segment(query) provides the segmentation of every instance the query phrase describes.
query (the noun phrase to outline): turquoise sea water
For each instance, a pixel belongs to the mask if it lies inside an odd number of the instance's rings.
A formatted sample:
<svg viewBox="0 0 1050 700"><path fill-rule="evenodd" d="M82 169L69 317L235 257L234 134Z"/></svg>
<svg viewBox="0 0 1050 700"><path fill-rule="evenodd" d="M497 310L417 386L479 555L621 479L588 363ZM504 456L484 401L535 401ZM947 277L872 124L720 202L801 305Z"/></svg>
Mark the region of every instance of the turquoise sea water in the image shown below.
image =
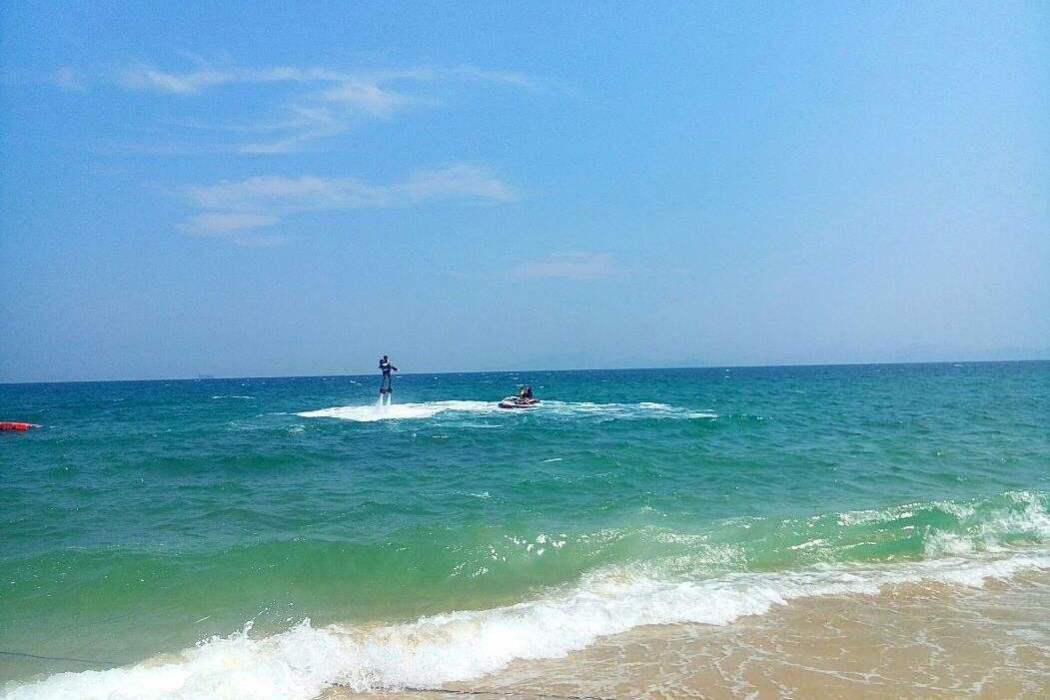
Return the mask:
<svg viewBox="0 0 1050 700"><path fill-rule="evenodd" d="M1015 363L409 375L397 378L393 407L375 407L377 376L0 386L0 419L42 423L36 432L0 435L0 573L0 687L12 697L313 697L333 682L357 688L433 685L488 673L515 659L557 656L642 624L692 621L725 624L800 596L875 590L888 583L931 578L968 585L1050 565L1050 362ZM523 383L531 384L544 404L531 411L502 411L494 404Z"/></svg>

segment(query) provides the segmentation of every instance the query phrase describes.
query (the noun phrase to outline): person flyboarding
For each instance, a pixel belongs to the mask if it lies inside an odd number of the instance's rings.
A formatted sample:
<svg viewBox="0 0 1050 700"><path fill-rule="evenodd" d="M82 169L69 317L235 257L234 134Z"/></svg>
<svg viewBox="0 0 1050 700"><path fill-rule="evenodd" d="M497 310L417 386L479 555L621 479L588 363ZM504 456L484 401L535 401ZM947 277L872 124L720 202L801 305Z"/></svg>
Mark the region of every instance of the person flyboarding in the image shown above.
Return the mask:
<svg viewBox="0 0 1050 700"><path fill-rule="evenodd" d="M379 362L379 368L382 372L382 380L379 392L381 397L392 394L392 372L397 372L398 368L392 365L387 355L383 355Z"/></svg>

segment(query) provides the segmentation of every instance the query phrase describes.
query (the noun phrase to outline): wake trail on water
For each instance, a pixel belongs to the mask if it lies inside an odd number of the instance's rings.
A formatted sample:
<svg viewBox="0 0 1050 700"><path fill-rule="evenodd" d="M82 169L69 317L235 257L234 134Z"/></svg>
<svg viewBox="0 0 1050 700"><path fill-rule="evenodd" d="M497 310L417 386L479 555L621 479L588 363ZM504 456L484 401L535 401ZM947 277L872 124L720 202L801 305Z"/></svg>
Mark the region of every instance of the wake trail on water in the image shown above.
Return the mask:
<svg viewBox="0 0 1050 700"><path fill-rule="evenodd" d="M589 417L599 419L716 419L719 415L713 412L689 409L653 402L629 403L609 403L544 401L536 407L518 411L510 411L499 408L496 402L469 400L444 400L417 403L352 405L331 407L295 413L301 418L328 418L356 422L372 422L388 420L407 420L432 418L441 414L453 415L465 413L513 416L524 414L557 417Z"/></svg>
<svg viewBox="0 0 1050 700"><path fill-rule="evenodd" d="M354 405L331 407L317 410L300 412L295 415L305 418L329 418L357 422L373 422L385 420L401 420L429 418L445 412L463 412L478 413L495 412L499 410L497 405L479 401L467 401L449 400L419 403Z"/></svg>

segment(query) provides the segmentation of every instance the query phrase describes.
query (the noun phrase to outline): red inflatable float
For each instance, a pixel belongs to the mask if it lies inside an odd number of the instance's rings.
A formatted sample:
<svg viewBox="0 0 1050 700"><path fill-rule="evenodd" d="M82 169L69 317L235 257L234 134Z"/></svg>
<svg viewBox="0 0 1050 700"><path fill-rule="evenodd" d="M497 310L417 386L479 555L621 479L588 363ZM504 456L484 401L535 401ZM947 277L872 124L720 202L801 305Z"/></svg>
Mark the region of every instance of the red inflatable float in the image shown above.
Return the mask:
<svg viewBox="0 0 1050 700"><path fill-rule="evenodd" d="M0 431L9 431L24 432L29 430L32 428L37 428L42 426L35 424L22 422L0 421Z"/></svg>

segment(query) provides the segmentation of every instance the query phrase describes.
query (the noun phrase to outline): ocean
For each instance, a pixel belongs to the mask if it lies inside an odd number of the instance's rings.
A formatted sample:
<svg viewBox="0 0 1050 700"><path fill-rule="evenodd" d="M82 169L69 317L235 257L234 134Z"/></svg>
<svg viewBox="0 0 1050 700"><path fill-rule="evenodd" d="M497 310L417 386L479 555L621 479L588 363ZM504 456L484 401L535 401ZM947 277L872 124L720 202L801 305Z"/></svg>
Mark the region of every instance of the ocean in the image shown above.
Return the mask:
<svg viewBox="0 0 1050 700"><path fill-rule="evenodd" d="M500 696L527 697L1045 697L1050 691L1050 362L1027 362L400 375L389 407L376 406L379 376L1 385L0 418L43 424L27 434L0 433L0 696L7 698L291 698ZM529 383L543 404L531 410L503 411L495 403Z"/></svg>

